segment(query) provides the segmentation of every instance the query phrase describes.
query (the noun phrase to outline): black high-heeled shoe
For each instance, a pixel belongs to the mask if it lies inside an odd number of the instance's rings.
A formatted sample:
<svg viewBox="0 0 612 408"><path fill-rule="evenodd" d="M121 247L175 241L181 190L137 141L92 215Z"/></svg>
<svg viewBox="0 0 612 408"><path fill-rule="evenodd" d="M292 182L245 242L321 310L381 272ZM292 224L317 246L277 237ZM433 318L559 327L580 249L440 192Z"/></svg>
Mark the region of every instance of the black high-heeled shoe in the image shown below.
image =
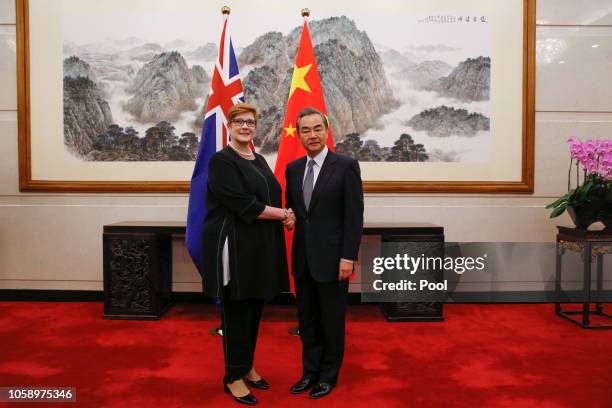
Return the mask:
<svg viewBox="0 0 612 408"><path fill-rule="evenodd" d="M225 382L224 384L224 392L229 394L233 397L235 401L242 404L251 405L256 405L258 401L257 400L250 392L246 395L241 397L234 396L229 388Z"/></svg>
<svg viewBox="0 0 612 408"><path fill-rule="evenodd" d="M253 387L262 390L266 390L270 388L269 384L265 379L261 378L258 380L251 380L245 377L246 382L252 386Z"/></svg>

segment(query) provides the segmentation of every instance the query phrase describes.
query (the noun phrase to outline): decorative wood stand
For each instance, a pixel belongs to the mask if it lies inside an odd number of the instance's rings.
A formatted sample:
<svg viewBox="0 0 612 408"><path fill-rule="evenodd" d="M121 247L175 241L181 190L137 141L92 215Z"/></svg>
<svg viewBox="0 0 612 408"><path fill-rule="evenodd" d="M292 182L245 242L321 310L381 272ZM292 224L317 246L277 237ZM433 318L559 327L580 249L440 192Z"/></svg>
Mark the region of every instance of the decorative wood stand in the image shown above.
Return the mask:
<svg viewBox="0 0 612 408"><path fill-rule="evenodd" d="M429 254L444 257L444 228L440 226L432 224L403 224L401 231L381 231L382 242L394 242L398 243L400 248L404 243L412 249L418 247ZM439 302L390 302L382 304L384 314L387 320L395 322L426 321L431 322L444 320L443 313L443 303Z"/></svg>
<svg viewBox="0 0 612 408"><path fill-rule="evenodd" d="M591 324L590 317L592 313L612 320L612 315L604 312L602 299L597 296L593 298L591 287L591 272L593 259L596 259L596 293L600 294L603 288L603 267L604 255L612 253L612 231L592 231L558 226L557 243L555 289L559 297L561 290L562 257L568 249L582 254L583 266L583 277L584 303L581 311L563 311L560 303L555 303L555 310L556 314L584 328L605 329L612 328L612 324ZM574 315L582 315L582 320L573 317ZM596 309L591 310L592 303Z"/></svg>
<svg viewBox="0 0 612 408"><path fill-rule="evenodd" d="M122 222L104 226L103 245L104 317L110 319L159 319L171 305L172 265L171 238L172 234L185 234L185 223L155 222Z"/></svg>

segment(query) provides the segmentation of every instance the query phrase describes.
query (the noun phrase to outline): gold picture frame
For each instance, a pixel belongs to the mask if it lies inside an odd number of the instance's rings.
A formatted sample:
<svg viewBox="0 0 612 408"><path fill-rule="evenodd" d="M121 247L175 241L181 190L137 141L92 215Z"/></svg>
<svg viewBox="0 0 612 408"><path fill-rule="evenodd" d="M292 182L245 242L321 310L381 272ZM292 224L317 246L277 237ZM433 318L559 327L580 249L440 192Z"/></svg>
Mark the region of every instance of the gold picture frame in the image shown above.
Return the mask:
<svg viewBox="0 0 612 408"><path fill-rule="evenodd" d="M510 180L415 180L405 179L399 180L382 177L375 179L364 177L364 191L380 193L406 192L433 193L532 193L534 185L535 98L535 50L536 0L522 0L522 57L522 84L515 84L521 87L521 119L520 134L511 135L516 138L517 154L521 160L512 163L520 177ZM30 0L16 0L17 34L18 127L19 131L19 179L20 191L59 192L169 192L173 193L190 191L188 177L182 180L132 179L128 172L124 179L93 180L89 179L77 180L33 175L34 156L33 147L40 135L32 131L33 120L37 120L31 109L32 95L31 73L32 63L30 4ZM502 0L489 0L493 7Z"/></svg>

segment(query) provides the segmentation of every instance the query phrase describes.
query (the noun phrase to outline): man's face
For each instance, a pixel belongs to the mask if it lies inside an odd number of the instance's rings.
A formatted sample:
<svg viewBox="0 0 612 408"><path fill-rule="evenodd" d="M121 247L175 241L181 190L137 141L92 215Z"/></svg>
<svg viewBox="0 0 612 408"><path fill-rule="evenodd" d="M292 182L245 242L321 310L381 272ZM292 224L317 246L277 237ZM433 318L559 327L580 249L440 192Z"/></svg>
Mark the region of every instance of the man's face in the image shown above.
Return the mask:
<svg viewBox="0 0 612 408"><path fill-rule="evenodd" d="M301 141L309 156L313 157L323 150L326 142L328 133L322 118L319 114L311 114L301 118L299 122L299 134Z"/></svg>

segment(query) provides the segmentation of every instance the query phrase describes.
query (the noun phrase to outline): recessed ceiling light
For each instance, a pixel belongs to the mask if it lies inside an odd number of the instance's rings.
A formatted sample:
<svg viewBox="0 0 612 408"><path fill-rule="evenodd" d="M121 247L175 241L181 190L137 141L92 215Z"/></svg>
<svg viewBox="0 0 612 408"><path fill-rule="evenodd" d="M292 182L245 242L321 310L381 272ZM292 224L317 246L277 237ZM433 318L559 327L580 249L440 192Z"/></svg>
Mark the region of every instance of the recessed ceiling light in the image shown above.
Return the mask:
<svg viewBox="0 0 612 408"><path fill-rule="evenodd" d="M565 64L565 62L566 61L563 60L559 61L559 64Z"/></svg>
<svg viewBox="0 0 612 408"><path fill-rule="evenodd" d="M601 45L597 44L594 44L593 43L592 48L597 48Z"/></svg>

